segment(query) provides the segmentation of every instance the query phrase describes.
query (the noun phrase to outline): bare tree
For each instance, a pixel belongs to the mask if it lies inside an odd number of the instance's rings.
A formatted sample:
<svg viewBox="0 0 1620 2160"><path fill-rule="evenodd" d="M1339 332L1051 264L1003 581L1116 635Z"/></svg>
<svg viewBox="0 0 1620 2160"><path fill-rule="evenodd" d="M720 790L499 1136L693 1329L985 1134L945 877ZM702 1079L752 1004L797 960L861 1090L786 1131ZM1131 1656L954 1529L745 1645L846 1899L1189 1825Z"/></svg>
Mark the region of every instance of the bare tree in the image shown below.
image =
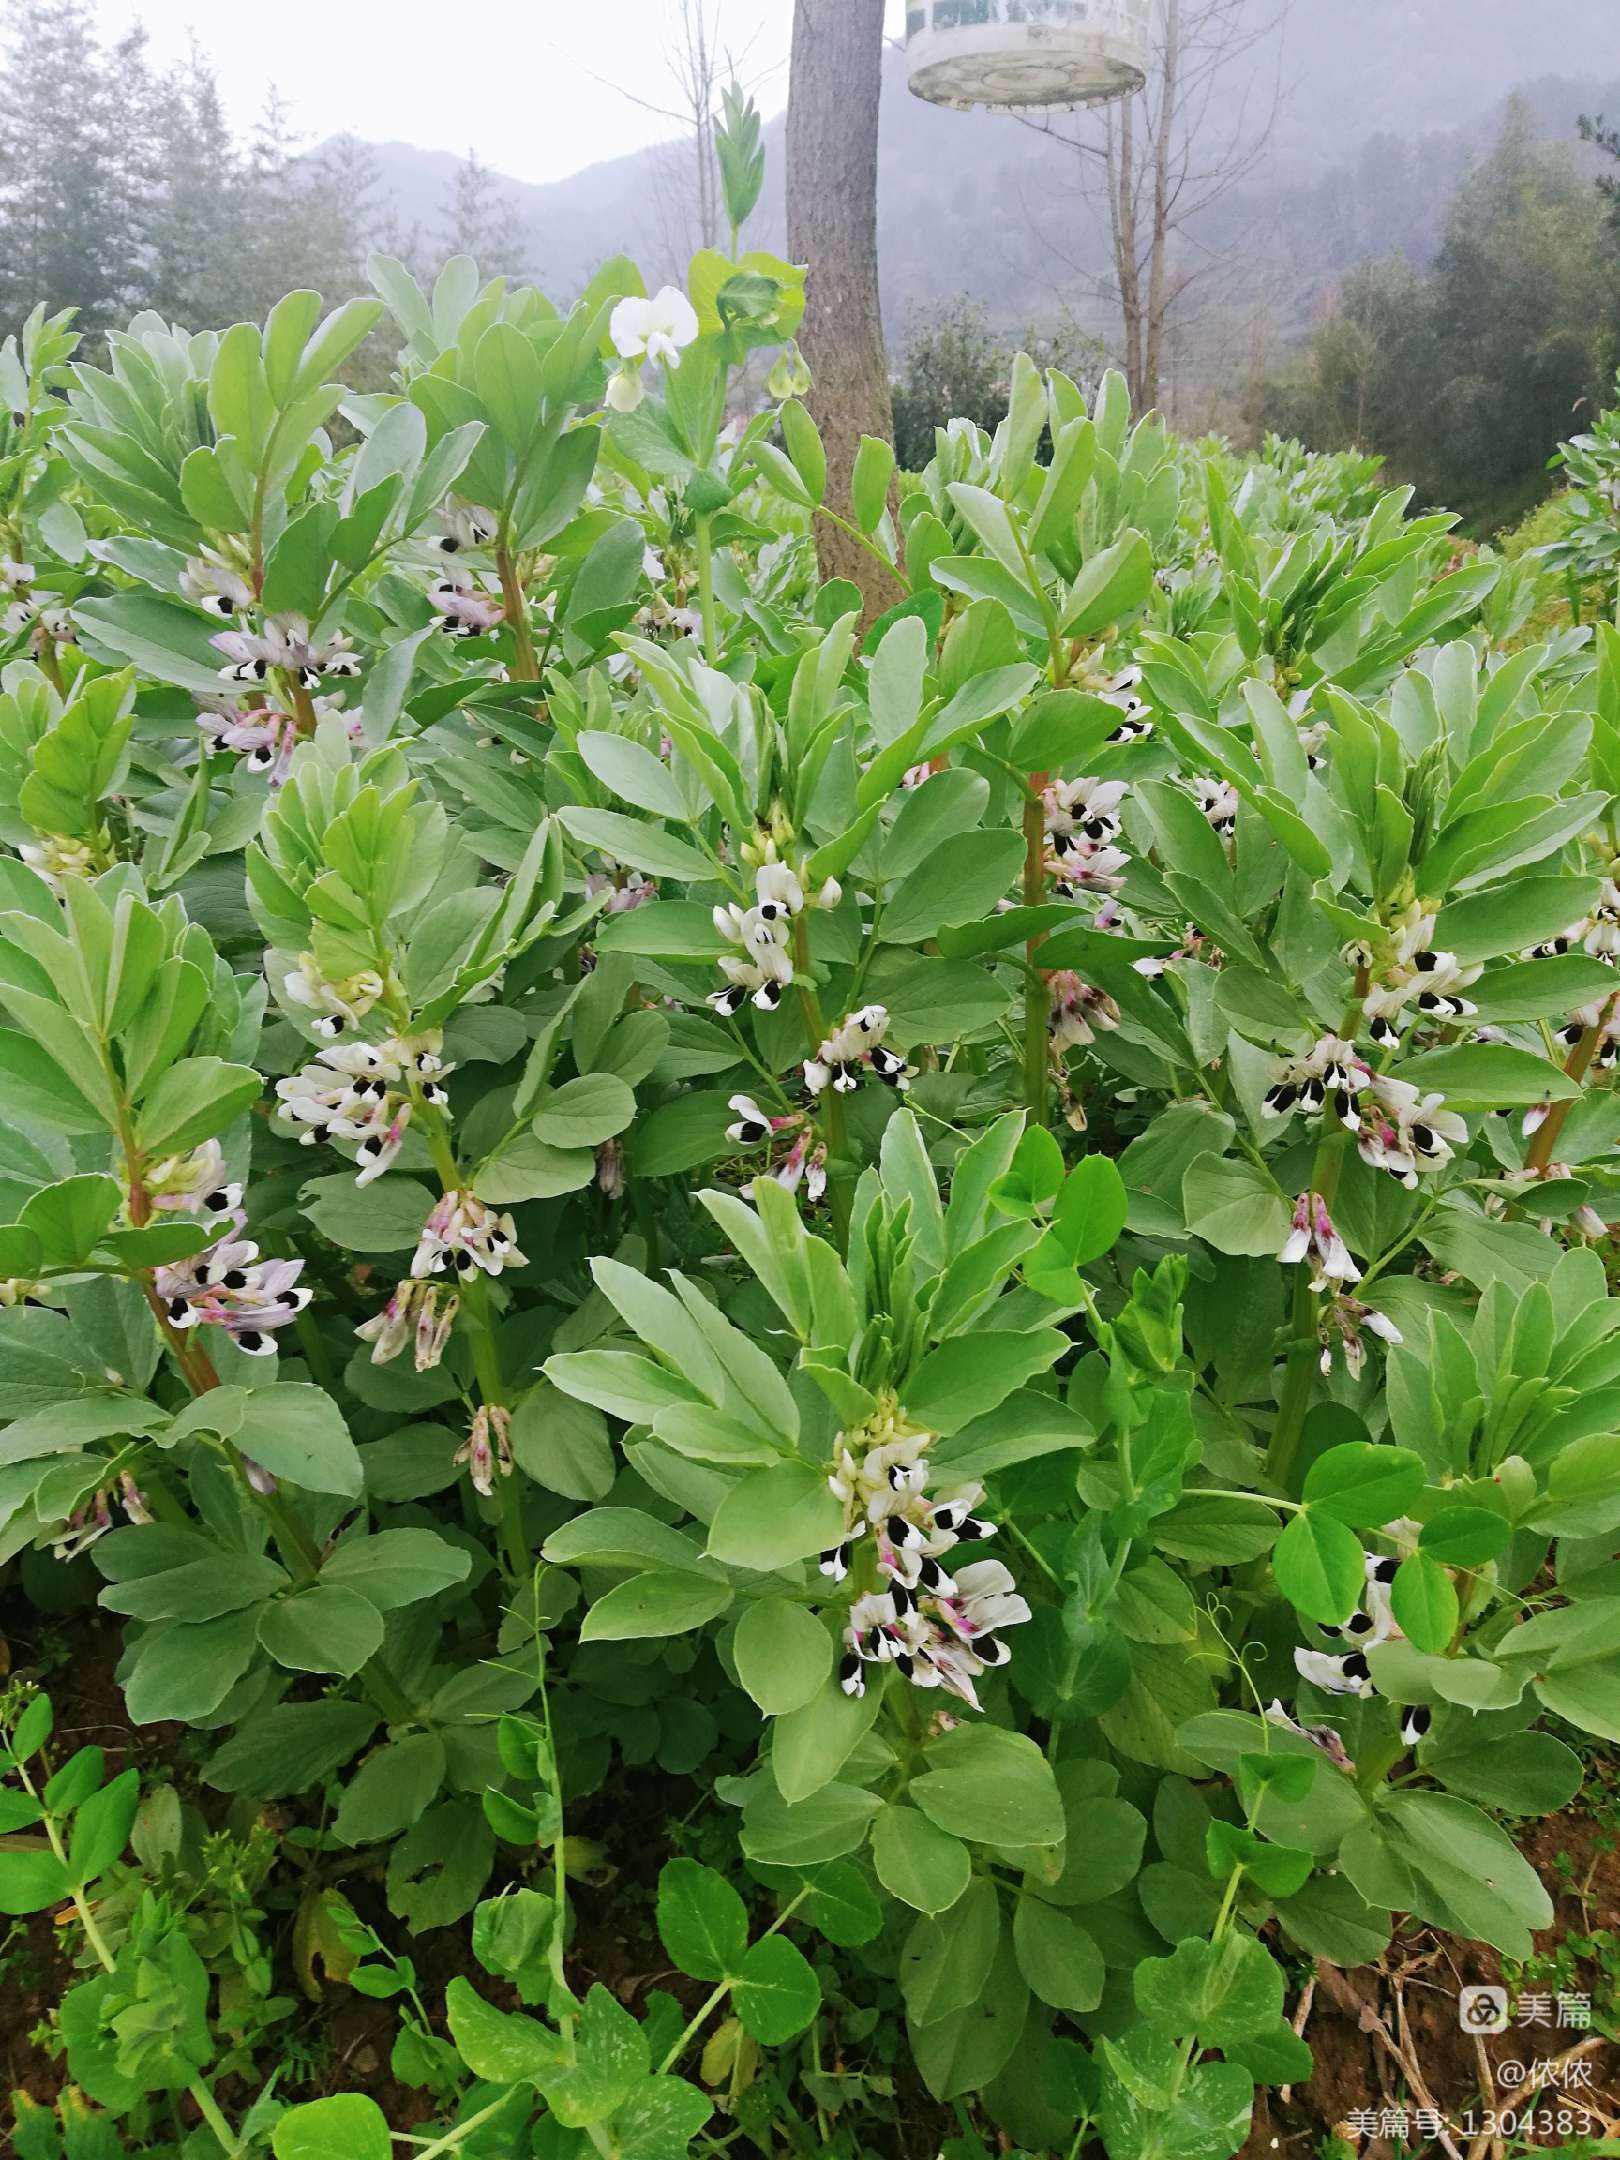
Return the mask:
<svg viewBox="0 0 1620 2160"><path fill-rule="evenodd" d="M892 406L879 300L876 200L884 0L795 0L786 137L787 244L790 258L810 265L806 310L799 340L814 381L807 402L827 450L829 507L848 519L852 470L862 436L892 438ZM848 578L860 588L869 621L898 595L870 554L827 521L818 522L818 548L823 575Z"/></svg>
<svg viewBox="0 0 1620 2160"><path fill-rule="evenodd" d="M722 44L725 0L665 0L674 21L664 52L673 101L666 105L633 93L620 84L606 83L644 111L677 124L680 134L662 147L654 166L661 255L672 272L679 272L697 249L722 246L728 234L716 146L717 108L725 85L751 92L770 70L747 74L747 61L760 33L758 27L738 51Z"/></svg>
<svg viewBox="0 0 1620 2160"><path fill-rule="evenodd" d="M658 197L664 247L671 260L683 262L694 251L719 244L722 218L714 141L714 115L721 83L730 71L721 64L719 42L722 0L678 0L674 30L666 50L669 76L675 93L672 114L683 126L682 138L663 147L658 164Z"/></svg>
<svg viewBox="0 0 1620 2160"><path fill-rule="evenodd" d="M1020 115L1024 122L1073 152L1080 189L1105 209L1110 252L1106 266L1069 262L1091 294L1119 310L1124 371L1138 411L1158 405L1169 364L1170 337L1189 319L1188 297L1222 267L1222 254L1202 240L1197 228L1218 203L1255 172L1266 154L1282 99L1281 31L1290 0L1158 0L1148 82L1138 95L1076 120ZM1276 41L1276 68L1241 66L1256 50Z"/></svg>

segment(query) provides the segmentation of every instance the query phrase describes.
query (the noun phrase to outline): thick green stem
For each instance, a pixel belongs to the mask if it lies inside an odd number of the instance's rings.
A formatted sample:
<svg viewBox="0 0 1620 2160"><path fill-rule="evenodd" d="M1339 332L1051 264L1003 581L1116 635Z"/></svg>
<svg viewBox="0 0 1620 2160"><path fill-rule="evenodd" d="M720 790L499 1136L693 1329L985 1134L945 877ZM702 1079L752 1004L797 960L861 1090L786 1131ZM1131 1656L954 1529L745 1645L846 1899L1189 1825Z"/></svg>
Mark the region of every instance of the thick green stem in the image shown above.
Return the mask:
<svg viewBox="0 0 1620 2160"><path fill-rule="evenodd" d="M218 2140L226 2154L235 2155L239 2149L239 2142L218 2106L210 2089L201 2079L196 2079L187 2089L203 2118Z"/></svg>
<svg viewBox="0 0 1620 2160"><path fill-rule="evenodd" d="M282 670L282 680L285 694L293 709L302 736L313 736L318 725L318 719L310 692L299 679L295 670Z"/></svg>
<svg viewBox="0 0 1620 2160"><path fill-rule="evenodd" d="M1553 1103L1534 1135L1526 1157L1526 1168L1543 1173L1553 1158L1553 1151L1576 1098ZM1565 1067L1565 1076L1579 1087L1583 1085L1607 1027L1614 1015L1617 999L1610 999L1601 1012L1597 1024L1586 1029L1572 1051Z"/></svg>
<svg viewBox="0 0 1620 2160"><path fill-rule="evenodd" d="M704 656L711 666L718 663L719 643L713 565L712 517L705 513L696 519L696 547Z"/></svg>
<svg viewBox="0 0 1620 2160"><path fill-rule="evenodd" d="M1041 938L1037 932L1026 943L1023 1065L1025 1105L1030 1125L1046 1125L1048 1083L1049 991L1037 959ZM1043 802L1037 789L1026 799L1022 821L1026 847L1022 897L1026 906L1039 906L1045 886L1045 823Z"/></svg>
<svg viewBox="0 0 1620 2160"><path fill-rule="evenodd" d="M1291 1299L1286 1373L1267 1455L1269 1477L1279 1485L1286 1486L1290 1480L1312 1391L1317 1353L1314 1338L1314 1300L1307 1270L1301 1266Z"/></svg>
<svg viewBox="0 0 1620 2160"><path fill-rule="evenodd" d="M647 1181L638 1179L632 1182L632 1205L637 1228L646 1248L648 1272L656 1274L661 1266L661 1248L656 1215Z"/></svg>
<svg viewBox="0 0 1620 2160"><path fill-rule="evenodd" d="M867 535L851 522L824 504L816 505L817 514L823 517L853 542L862 547L894 582L897 590L903 590L898 568L886 553Z"/></svg>
<svg viewBox="0 0 1620 2160"><path fill-rule="evenodd" d="M514 642L514 680L537 681L540 675L528 616L527 603L515 561L507 547L502 545L495 550L501 588L505 623L512 633Z"/></svg>
<svg viewBox="0 0 1620 2160"><path fill-rule="evenodd" d="M1023 1054L1025 1107L1030 1126L1047 1125L1049 993L1036 959L1041 938L1036 935L1027 940ZM1047 774L1035 773L1029 777L1023 817L1025 847L1023 898L1026 907L1038 907L1045 893L1045 806L1042 798ZM1023 563L1029 588L1037 601L1048 638L1050 687L1057 691L1065 682L1069 665L1062 638L1059 617L1038 570L1017 513L1011 513L1011 528Z"/></svg>

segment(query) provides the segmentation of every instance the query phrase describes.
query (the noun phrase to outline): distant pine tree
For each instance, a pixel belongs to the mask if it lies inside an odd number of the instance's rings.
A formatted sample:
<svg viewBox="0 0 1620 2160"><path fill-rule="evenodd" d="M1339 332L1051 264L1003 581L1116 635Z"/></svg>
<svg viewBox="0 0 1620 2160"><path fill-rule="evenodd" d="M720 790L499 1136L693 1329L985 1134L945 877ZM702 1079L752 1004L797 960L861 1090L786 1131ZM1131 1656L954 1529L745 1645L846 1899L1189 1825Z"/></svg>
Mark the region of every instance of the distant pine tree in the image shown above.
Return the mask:
<svg viewBox="0 0 1620 2160"><path fill-rule="evenodd" d="M486 276L504 276L516 282L533 276L530 239L513 195L471 147L464 162L459 166L445 196L441 226L435 238L432 267L436 269L454 255L471 255Z"/></svg>
<svg viewBox="0 0 1620 2160"><path fill-rule="evenodd" d="M130 125L130 100L142 101L149 84L140 32L108 51L98 41L92 0L15 0L8 21L9 38L0 81L0 315L9 329L37 302L78 309L80 329L95 332L124 317L143 295L145 249L141 225L150 179L147 129Z"/></svg>
<svg viewBox="0 0 1620 2160"><path fill-rule="evenodd" d="M379 205L374 152L354 138L338 138L310 157L291 136L285 107L273 97L253 138L244 145L231 135L212 66L198 50L167 73L152 70L140 31L108 46L98 36L94 0L12 0L0 73L0 332L15 329L36 302L78 310L78 329L92 338L146 306L190 330L261 317L288 289L313 286L332 304L365 289L364 260L373 247L396 240Z"/></svg>

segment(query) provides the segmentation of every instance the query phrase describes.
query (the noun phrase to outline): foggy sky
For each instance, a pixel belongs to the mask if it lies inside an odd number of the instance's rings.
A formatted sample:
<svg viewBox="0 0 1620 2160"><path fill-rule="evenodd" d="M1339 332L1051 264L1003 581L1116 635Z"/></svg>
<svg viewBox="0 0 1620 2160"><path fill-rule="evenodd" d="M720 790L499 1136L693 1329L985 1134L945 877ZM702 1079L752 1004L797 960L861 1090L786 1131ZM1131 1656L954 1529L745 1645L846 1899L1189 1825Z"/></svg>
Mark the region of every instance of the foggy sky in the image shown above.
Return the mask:
<svg viewBox="0 0 1620 2160"><path fill-rule="evenodd" d="M675 123L631 102L668 107L675 101L665 53L677 10L673 0L478 0L461 8L444 0L276 0L273 8L202 6L199 0L102 0L100 19L109 38L142 23L159 64L185 57L191 36L214 64L230 119L239 133L250 131L273 84L288 102L294 127L310 143L345 130L372 141L398 140L463 156L473 146L486 163L517 179L548 181L679 132ZM785 105L793 0L705 0L720 16L721 44L741 59L740 73L768 116ZM903 26L903 0L889 0L893 31Z"/></svg>

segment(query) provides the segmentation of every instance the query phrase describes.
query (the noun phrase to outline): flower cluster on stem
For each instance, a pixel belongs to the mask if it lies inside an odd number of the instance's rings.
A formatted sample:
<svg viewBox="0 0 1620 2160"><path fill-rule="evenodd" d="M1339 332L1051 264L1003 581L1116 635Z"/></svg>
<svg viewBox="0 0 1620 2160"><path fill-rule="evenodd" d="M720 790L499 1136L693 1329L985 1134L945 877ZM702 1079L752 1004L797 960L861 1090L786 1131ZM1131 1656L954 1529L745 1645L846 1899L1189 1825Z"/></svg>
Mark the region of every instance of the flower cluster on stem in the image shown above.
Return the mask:
<svg viewBox="0 0 1620 2160"><path fill-rule="evenodd" d="M822 1574L843 1582L855 1566L863 1566L869 1582L850 1605L838 1681L845 1694L863 1696L868 1666L891 1665L916 1687L943 1689L976 1710L979 1706L974 1683L986 1670L1005 1664L1011 1654L999 1631L1030 1619L1030 1611L1004 1564L990 1558L955 1564L956 1549L994 1536L995 1525L974 1515L983 1487L971 1483L931 1496L929 1451L937 1435L911 1421L891 1398L864 1427L839 1436L828 1487L844 1508L844 1535L820 1560Z"/></svg>

